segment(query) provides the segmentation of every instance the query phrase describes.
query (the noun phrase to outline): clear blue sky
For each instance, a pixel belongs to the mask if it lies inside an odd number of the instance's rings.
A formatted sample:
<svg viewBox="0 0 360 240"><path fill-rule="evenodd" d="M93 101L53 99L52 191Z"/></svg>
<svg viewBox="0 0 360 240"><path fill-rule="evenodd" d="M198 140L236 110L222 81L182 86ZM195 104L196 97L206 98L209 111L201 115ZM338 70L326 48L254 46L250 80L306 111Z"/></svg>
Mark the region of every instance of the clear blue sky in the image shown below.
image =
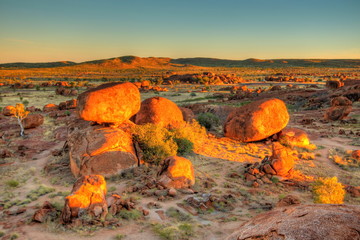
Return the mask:
<svg viewBox="0 0 360 240"><path fill-rule="evenodd" d="M129 55L179 58L180 57L209 57L229 59L264 58L360 58L360 0L0 0L0 62L35 62L69 60L75 62Z"/></svg>

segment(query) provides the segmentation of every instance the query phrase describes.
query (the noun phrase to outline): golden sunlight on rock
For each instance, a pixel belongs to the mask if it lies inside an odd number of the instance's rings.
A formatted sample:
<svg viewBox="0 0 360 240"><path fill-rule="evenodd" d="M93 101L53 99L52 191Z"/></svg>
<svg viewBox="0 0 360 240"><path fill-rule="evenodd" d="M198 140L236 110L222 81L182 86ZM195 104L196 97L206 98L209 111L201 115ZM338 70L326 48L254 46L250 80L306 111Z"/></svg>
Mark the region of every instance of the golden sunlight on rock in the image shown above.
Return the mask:
<svg viewBox="0 0 360 240"><path fill-rule="evenodd" d="M106 183L104 177L100 175L90 175L88 176L84 176L78 179L75 183L73 187L71 195L67 196L64 208L61 217L63 222L71 222L72 219L79 217L79 214L86 212L91 215L95 217L105 218L108 211L107 208L107 203L105 198L107 190L106 187Z"/></svg>
<svg viewBox="0 0 360 240"><path fill-rule="evenodd" d="M120 128L110 128L98 126L94 126L75 131L69 136L68 141L70 149L69 156L70 154L70 164L72 173L77 177L92 174L100 174L106 176L110 176L118 173L125 169L129 169L138 165L138 161L132 140L131 134Z"/></svg>
<svg viewBox="0 0 360 240"><path fill-rule="evenodd" d="M295 162L298 158L297 157L297 151L294 151L284 146L277 142L274 142L272 147L273 151L273 155L271 157L271 163L273 168L276 172L277 175L282 176L287 176L292 169L293 169Z"/></svg>
<svg viewBox="0 0 360 240"><path fill-rule="evenodd" d="M285 128L280 132L279 141L280 143L293 147L297 147L311 149L315 149L316 147L315 145L311 144L308 136L306 132L300 129L296 128Z"/></svg>
<svg viewBox="0 0 360 240"><path fill-rule="evenodd" d="M162 162L162 169L158 173L159 179L159 183L168 188L185 188L190 187L195 184L195 180L194 169L191 161L185 158L176 156L173 156L166 159Z"/></svg>
<svg viewBox="0 0 360 240"><path fill-rule="evenodd" d="M86 91L78 96L78 106L79 116L83 119L89 121L94 121L100 124L103 123L110 123L119 124L129 119L139 111L140 107L140 94L138 88L133 84L128 82L126 83L109 83L101 85L96 88Z"/></svg>
<svg viewBox="0 0 360 240"><path fill-rule="evenodd" d="M285 103L281 100L274 98L272 99L268 99L256 101L236 109L232 112L228 116L224 126L224 136L244 142L249 142L262 140L280 131L285 128L289 120L289 115Z"/></svg>
<svg viewBox="0 0 360 240"><path fill-rule="evenodd" d="M152 123L160 125L164 127L170 127L177 128L185 125L185 123L183 119L183 115L181 111L177 105L173 102L165 98L161 97L154 97L144 100L141 104L140 111L136 114L135 121L136 124L141 124Z"/></svg>

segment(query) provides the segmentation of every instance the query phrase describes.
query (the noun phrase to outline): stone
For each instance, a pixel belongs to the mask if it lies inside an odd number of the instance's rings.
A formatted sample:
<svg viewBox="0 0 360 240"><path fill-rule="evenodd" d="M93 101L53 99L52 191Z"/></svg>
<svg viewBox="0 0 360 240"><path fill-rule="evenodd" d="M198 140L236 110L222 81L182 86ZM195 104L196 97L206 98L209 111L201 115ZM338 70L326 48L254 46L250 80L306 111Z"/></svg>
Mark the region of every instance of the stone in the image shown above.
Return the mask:
<svg viewBox="0 0 360 240"><path fill-rule="evenodd" d="M183 116L183 120L186 122L191 122L194 118L195 120L195 115L193 111L191 109L183 107L179 107L179 108L181 111Z"/></svg>
<svg viewBox="0 0 360 240"><path fill-rule="evenodd" d="M69 153L70 157L70 164L71 170L75 177L93 174L100 174L106 176L112 176L122 172L123 171L138 166L138 161L132 140L131 134L120 128L110 128L104 127L97 125L99 126L90 126L83 129L78 129L71 132L68 138L68 144L70 149Z"/></svg>
<svg viewBox="0 0 360 240"><path fill-rule="evenodd" d="M335 106L331 107L325 112L324 117L325 120L332 120L330 121L342 120L344 119L349 115L352 110L352 106Z"/></svg>
<svg viewBox="0 0 360 240"><path fill-rule="evenodd" d="M161 97L153 97L142 101L140 111L136 114L135 119L135 123L140 125L148 123L151 123L165 127L169 127L176 128L183 126L185 124L182 112L177 105L173 102L165 98Z"/></svg>
<svg viewBox="0 0 360 240"><path fill-rule="evenodd" d="M79 113L80 118L89 121L93 121L100 124L105 123L112 123L118 125L129 119L139 111L140 107L140 93L138 89L134 84L128 82L126 83L109 83L103 84L93 89L86 91L78 96L77 108Z"/></svg>
<svg viewBox="0 0 360 240"><path fill-rule="evenodd" d="M43 108L43 112L50 112L59 110L59 109L58 105L54 104L46 104Z"/></svg>
<svg viewBox="0 0 360 240"><path fill-rule="evenodd" d="M280 199L276 205L278 207L283 207L293 205L300 204L301 202L299 198L295 196L291 195L288 195L284 197L285 198Z"/></svg>
<svg viewBox="0 0 360 240"><path fill-rule="evenodd" d="M262 140L280 131L285 128L289 120L289 115L285 103L278 99L274 98L272 99L268 99L256 101L234 110L228 116L224 126L224 136L244 142L249 142Z"/></svg>
<svg viewBox="0 0 360 240"><path fill-rule="evenodd" d="M276 175L276 171L269 165L271 164L265 164L263 167L265 173L267 174Z"/></svg>
<svg viewBox="0 0 360 240"><path fill-rule="evenodd" d="M162 185L168 188L173 188L177 189L190 187L195 184L195 180L194 169L191 161L185 158L177 156L169 157L162 161L161 165L161 169L158 173L158 178L159 176L158 182Z"/></svg>
<svg viewBox="0 0 360 240"><path fill-rule="evenodd" d="M308 148L310 144L310 141L308 136L306 132L300 129L296 128L286 128L282 130L279 135L279 139L280 143L288 145L292 147Z"/></svg>
<svg viewBox="0 0 360 240"><path fill-rule="evenodd" d="M73 100L69 100L65 102L61 102L59 105L59 109L62 110L76 109L77 105L77 99L71 99Z"/></svg>
<svg viewBox="0 0 360 240"><path fill-rule="evenodd" d="M4 116L12 116L14 115L13 112L15 109L15 107L13 106L7 106L3 108L2 112Z"/></svg>
<svg viewBox="0 0 360 240"><path fill-rule="evenodd" d="M290 173L288 172L293 169L295 162L296 159L297 161L297 154L292 150L284 146L277 142L274 142L272 146L272 155L270 158L272 168L273 168L278 176L286 176Z"/></svg>
<svg viewBox="0 0 360 240"><path fill-rule="evenodd" d="M263 213L240 225L235 232L225 239L230 240L250 240L255 239L278 240L282 239L321 240L339 240L360 239L360 207L355 205L341 205L319 204L313 204L311 205L293 205L285 207L279 207L267 212Z"/></svg>
<svg viewBox="0 0 360 240"><path fill-rule="evenodd" d="M168 191L168 195L172 197L174 197L178 194L177 193L176 189L172 188L171 187Z"/></svg>
<svg viewBox="0 0 360 240"><path fill-rule="evenodd" d="M348 99L349 98L342 96L338 96L340 97L336 97L331 100L331 106L352 106L352 101Z"/></svg>
<svg viewBox="0 0 360 240"><path fill-rule="evenodd" d="M25 129L35 128L43 124L44 122L44 117L40 114L30 114L23 120L23 124Z"/></svg>
<svg viewBox="0 0 360 240"><path fill-rule="evenodd" d="M352 151L352 155L351 153L352 158L359 160L360 160L360 150L356 150Z"/></svg>
<svg viewBox="0 0 360 240"><path fill-rule="evenodd" d="M100 175L91 175L87 176L84 176L78 179L75 183L72 190L71 195L66 197L65 204L61 216L63 223L67 223L72 222L73 219L77 218L84 212L86 212L92 216L104 220L108 212L108 206L105 198L107 190L106 187L106 183L104 177Z"/></svg>
<svg viewBox="0 0 360 240"><path fill-rule="evenodd" d="M50 215L55 215L56 217L56 213L57 211L51 203L47 201L45 201L42 207L34 213L33 217L33 221L41 223L45 222Z"/></svg>

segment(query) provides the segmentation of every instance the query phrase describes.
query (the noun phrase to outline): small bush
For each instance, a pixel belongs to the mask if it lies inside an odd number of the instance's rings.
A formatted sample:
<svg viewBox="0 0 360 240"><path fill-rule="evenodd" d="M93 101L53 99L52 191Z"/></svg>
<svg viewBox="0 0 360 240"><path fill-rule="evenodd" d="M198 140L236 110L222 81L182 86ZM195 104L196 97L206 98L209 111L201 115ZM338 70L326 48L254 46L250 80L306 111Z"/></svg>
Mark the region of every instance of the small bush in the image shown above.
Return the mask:
<svg viewBox="0 0 360 240"><path fill-rule="evenodd" d="M154 224L153 227L154 232L158 234L162 239L170 240L189 239L195 234L193 225L188 223L183 223L176 225L172 225Z"/></svg>
<svg viewBox="0 0 360 240"><path fill-rule="evenodd" d="M337 177L334 177L330 178L320 178L313 184L312 189L314 197L314 203L335 204L342 204L344 200L345 193L344 186L340 183L338 181Z"/></svg>
<svg viewBox="0 0 360 240"><path fill-rule="evenodd" d="M197 148L202 146L207 137L205 128L199 124L195 119L191 123L187 123L184 127L176 129L173 130L173 135L174 133L175 138L183 138L187 139L194 144L194 149L196 150Z"/></svg>
<svg viewBox="0 0 360 240"><path fill-rule="evenodd" d="M175 141L178 147L178 154L180 155L184 155L192 152L194 147L194 144L189 140L185 138L174 138Z"/></svg>
<svg viewBox="0 0 360 240"><path fill-rule="evenodd" d="M115 235L114 239L117 240L121 240L125 238L127 236L123 234L118 234L116 235Z"/></svg>
<svg viewBox="0 0 360 240"><path fill-rule="evenodd" d="M138 210L136 209L128 210L124 209L122 210L117 214L122 218L128 220L136 220L141 218L142 217L142 213Z"/></svg>
<svg viewBox="0 0 360 240"><path fill-rule="evenodd" d="M37 189L30 191L30 192L27 196L27 198L31 199L33 201L37 200L39 197L55 191L55 189L53 188L47 187L43 185L39 186Z"/></svg>
<svg viewBox="0 0 360 240"><path fill-rule="evenodd" d="M147 124L143 125L138 125L133 128L133 135L134 139L138 142L143 152L144 157L144 161L157 164L162 160L167 157L176 155L178 148L175 142L172 138L172 133L167 129L157 125L153 124Z"/></svg>
<svg viewBox="0 0 360 240"><path fill-rule="evenodd" d="M219 117L212 113L206 112L208 113L200 113L197 118L197 121L208 130L209 130L219 125L220 124L220 120Z"/></svg>
<svg viewBox="0 0 360 240"><path fill-rule="evenodd" d="M173 207L169 207L171 208L167 209L166 214L168 216L175 219L180 222L183 221L189 221L191 220L191 216L182 212L177 209Z"/></svg>
<svg viewBox="0 0 360 240"><path fill-rule="evenodd" d="M10 181L6 181L6 185L10 187L14 188L18 187L19 183L18 181L14 180L8 180Z"/></svg>

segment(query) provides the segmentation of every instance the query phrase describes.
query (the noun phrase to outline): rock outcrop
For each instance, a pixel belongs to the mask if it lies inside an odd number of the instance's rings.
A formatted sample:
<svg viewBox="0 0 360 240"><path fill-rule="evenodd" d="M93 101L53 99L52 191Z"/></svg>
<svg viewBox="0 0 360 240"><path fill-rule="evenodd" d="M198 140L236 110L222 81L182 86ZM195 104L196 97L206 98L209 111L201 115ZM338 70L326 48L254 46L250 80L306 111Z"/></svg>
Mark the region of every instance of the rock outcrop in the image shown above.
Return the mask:
<svg viewBox="0 0 360 240"><path fill-rule="evenodd" d="M236 232L229 236L226 240L253 240L257 239L276 240L284 239L309 240L339 240L360 239L360 207L353 205L340 205L319 204L315 205L293 205L285 207L280 207L265 213L259 215L241 225Z"/></svg>
<svg viewBox="0 0 360 240"><path fill-rule="evenodd" d="M249 142L262 140L280 131L285 128L289 120L289 115L285 103L278 99L266 99L251 103L242 107L236 109L229 114L224 126L224 136L244 142Z"/></svg>
<svg viewBox="0 0 360 240"><path fill-rule="evenodd" d="M131 134L120 128L110 128L98 126L91 126L86 128L74 130L68 137L71 170L75 177L93 174L100 174L105 176L109 176L120 173L123 170L138 166L138 161L133 144Z"/></svg>

